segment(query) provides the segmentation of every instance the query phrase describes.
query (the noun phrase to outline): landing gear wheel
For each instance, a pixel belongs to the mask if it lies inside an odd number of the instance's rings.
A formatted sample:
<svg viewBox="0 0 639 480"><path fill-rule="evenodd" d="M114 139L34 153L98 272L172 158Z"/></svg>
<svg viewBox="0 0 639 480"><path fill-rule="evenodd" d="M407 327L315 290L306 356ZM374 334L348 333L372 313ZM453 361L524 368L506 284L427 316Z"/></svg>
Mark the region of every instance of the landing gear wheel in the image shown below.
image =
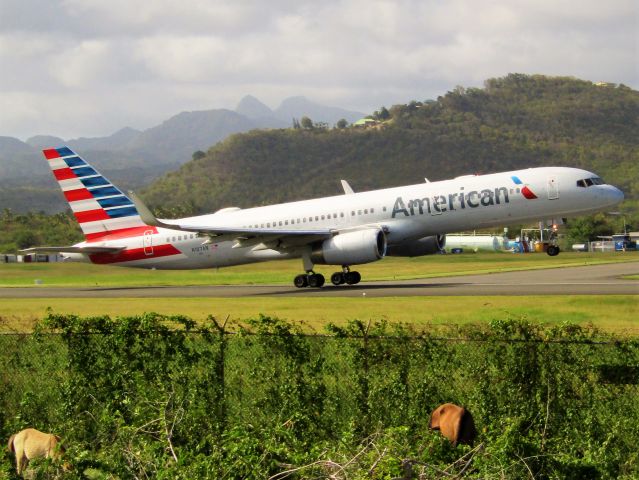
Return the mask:
<svg viewBox="0 0 639 480"><path fill-rule="evenodd" d="M555 245L551 245L547 247L547 254L550 256L555 256L559 254L560 250L561 249L557 246Z"/></svg>
<svg viewBox="0 0 639 480"><path fill-rule="evenodd" d="M359 283L361 279L361 276L359 272L353 271L351 271L344 274L345 282L350 285L353 285Z"/></svg>
<svg viewBox="0 0 639 480"><path fill-rule="evenodd" d="M309 283L307 275L303 274L300 274L295 277L294 281L294 285L298 288L302 288L307 287Z"/></svg>
<svg viewBox="0 0 639 480"><path fill-rule="evenodd" d="M325 282L325 277L321 274L310 274L312 275L308 275L308 286L314 288L318 288L323 286Z"/></svg>
<svg viewBox="0 0 639 480"><path fill-rule="evenodd" d="M331 283L336 286L341 285L345 283L345 276L343 272L336 272L331 275Z"/></svg>

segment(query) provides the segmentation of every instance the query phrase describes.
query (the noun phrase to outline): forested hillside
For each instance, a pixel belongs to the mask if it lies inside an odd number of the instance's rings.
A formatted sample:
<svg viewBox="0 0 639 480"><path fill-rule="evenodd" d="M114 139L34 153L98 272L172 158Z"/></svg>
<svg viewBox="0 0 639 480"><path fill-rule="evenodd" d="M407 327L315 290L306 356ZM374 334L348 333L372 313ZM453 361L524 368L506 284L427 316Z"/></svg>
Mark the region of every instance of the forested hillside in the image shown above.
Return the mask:
<svg viewBox="0 0 639 480"><path fill-rule="evenodd" d="M63 211L67 206L42 156L41 149L56 146L67 145L79 153L111 180L126 189L137 189L147 185L164 173L174 169L191 159L194 152L206 149L232 134L257 129L284 128L291 125L294 119L311 116L316 120L332 125L342 119L354 121L362 117L362 113L316 104L303 97L292 97L284 100L276 110L272 110L254 97L246 96L239 104L236 111L219 109L185 112L173 116L157 126L141 131L126 127L106 137L80 138L68 140L48 135L36 135L23 142L15 138L0 136L0 210L7 208L19 213L42 211L50 213Z"/></svg>
<svg viewBox="0 0 639 480"><path fill-rule="evenodd" d="M296 128L253 131L235 135L210 148L205 155L197 154L177 171L166 174L141 193L158 215L167 217L209 212L228 206L246 207L342 193L339 179L347 179L356 191L423 182L424 176L433 181L470 173L483 173L546 165L576 166L594 171L624 191L626 199L620 208L622 216L602 214L571 222L570 240L579 242L622 230L624 223L632 230L639 230L639 92L622 85L599 85L577 79L513 74L503 78L486 80L484 88L457 88L434 101L416 102L381 109L373 115L379 123L366 129L347 127L328 129L325 124L303 119ZM9 212L0 219L0 243L6 251L38 244L52 244L46 216L12 216ZM34 177L11 180L11 189L0 187L0 210L9 206L19 192L34 209L44 201L53 206L63 198L46 169L46 181L56 189L51 191ZM104 157L116 170L103 169L115 183L125 189L145 184L150 180L150 170L119 163L116 152ZM240 105L246 113L257 116L263 113L256 100L248 98ZM0 144L17 151L22 146L0 136ZM67 235L78 236L80 231L75 225ZM161 133L150 129L148 135ZM194 128L191 137L201 131ZM51 221L57 226L65 222Z"/></svg>
<svg viewBox="0 0 639 480"><path fill-rule="evenodd" d="M144 191L144 197L152 206L184 213L208 212L227 206L243 207L340 193L339 179L348 179L356 191L421 182L425 176L434 181L462 174L549 165L574 166L593 170L610 182L621 187L630 199L639 200L639 93L622 85L600 85L572 78L512 74L504 78L486 80L484 88L465 88L459 87L434 101L418 102L381 109L374 115L380 122L377 126L361 129L351 127L330 129L314 127L251 132L233 136L209 150L205 157L186 163L178 171L167 174Z"/></svg>

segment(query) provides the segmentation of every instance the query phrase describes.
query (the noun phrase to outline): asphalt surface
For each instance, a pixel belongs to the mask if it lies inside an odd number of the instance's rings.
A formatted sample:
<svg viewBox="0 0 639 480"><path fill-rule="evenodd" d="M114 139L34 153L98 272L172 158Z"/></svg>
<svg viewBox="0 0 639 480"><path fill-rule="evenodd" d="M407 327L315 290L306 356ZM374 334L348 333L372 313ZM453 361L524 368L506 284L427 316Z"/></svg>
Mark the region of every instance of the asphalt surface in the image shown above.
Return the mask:
<svg viewBox="0 0 639 480"><path fill-rule="evenodd" d="M639 280L625 280L620 276L639 274L639 261L626 263L549 269L477 275L442 277L429 279L370 282L363 281L355 286L334 286L329 284L320 289L298 289L293 286L273 285L198 286L110 287L49 287L43 286L24 288L0 288L0 298L142 298L175 297L183 298L196 297L257 297L262 296L285 297L354 297L364 295L374 297L421 296L526 295L609 295L614 294L639 295Z"/></svg>

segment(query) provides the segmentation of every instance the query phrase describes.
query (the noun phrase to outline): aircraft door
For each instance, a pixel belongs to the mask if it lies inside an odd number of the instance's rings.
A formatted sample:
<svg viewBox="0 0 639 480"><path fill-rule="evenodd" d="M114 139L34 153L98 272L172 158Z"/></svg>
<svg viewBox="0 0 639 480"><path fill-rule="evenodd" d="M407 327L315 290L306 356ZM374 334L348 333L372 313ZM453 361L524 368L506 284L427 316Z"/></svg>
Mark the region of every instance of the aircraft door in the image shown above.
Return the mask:
<svg viewBox="0 0 639 480"><path fill-rule="evenodd" d="M559 197L559 187L558 183L557 178L556 176L550 176L547 180L547 186L548 198L549 200L558 199Z"/></svg>
<svg viewBox="0 0 639 480"><path fill-rule="evenodd" d="M153 232L152 230L148 230L144 232L143 242L144 252L145 255L149 256L153 255L153 247L152 238Z"/></svg>

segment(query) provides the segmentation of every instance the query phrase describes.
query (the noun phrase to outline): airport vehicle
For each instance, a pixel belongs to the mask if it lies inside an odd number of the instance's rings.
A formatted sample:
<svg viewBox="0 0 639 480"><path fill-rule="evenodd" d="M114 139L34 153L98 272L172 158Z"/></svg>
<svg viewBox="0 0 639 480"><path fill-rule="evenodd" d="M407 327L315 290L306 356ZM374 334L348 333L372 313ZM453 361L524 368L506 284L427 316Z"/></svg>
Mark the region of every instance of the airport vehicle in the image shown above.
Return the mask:
<svg viewBox="0 0 639 480"><path fill-rule="evenodd" d="M176 219L157 219L133 192L125 194L67 147L43 150L44 154L85 236L85 241L66 247L38 247L25 250L30 253L62 252L68 260L133 267L167 269L187 269L221 267L278 259L302 258L304 272L294 277L296 287L321 287L326 279L312 270L317 263L342 267L330 277L334 285L358 283L362 276L350 266L377 261L387 255L416 256L440 253L445 244L445 234L451 232L597 212L619 203L624 197L621 191L590 172L576 168L546 167L483 175L468 175L448 180L356 193L343 181L344 195L246 209L224 208L212 214ZM559 253L557 249L547 252L552 255Z"/></svg>

